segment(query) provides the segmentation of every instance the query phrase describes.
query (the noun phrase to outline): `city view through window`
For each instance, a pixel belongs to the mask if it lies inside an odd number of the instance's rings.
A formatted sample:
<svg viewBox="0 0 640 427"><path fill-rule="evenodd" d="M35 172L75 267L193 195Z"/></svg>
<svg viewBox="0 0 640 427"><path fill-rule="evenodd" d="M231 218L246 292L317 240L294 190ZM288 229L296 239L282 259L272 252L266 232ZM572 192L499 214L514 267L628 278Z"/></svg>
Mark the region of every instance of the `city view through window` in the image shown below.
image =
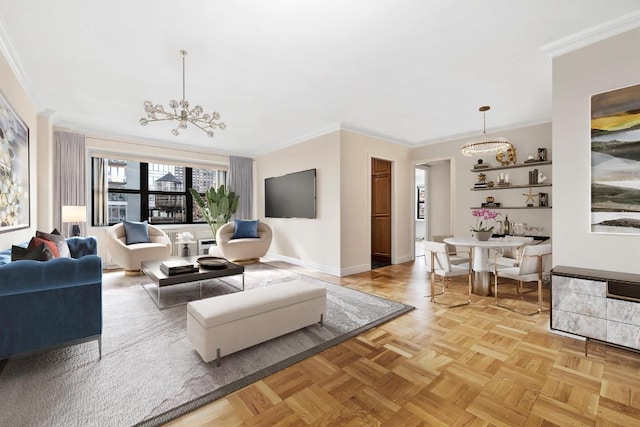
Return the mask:
<svg viewBox="0 0 640 427"><path fill-rule="evenodd" d="M106 162L107 200L106 213L108 224L113 224L125 221L141 221L146 219L151 223L159 224L166 223L185 223L204 222L199 208L193 201L188 192L189 188L194 188L202 194L211 187L215 187L226 181L226 171L213 169L196 168L160 163L148 163L110 158L97 160ZM94 196L98 185L94 181ZM99 205L94 202L94 210Z"/></svg>

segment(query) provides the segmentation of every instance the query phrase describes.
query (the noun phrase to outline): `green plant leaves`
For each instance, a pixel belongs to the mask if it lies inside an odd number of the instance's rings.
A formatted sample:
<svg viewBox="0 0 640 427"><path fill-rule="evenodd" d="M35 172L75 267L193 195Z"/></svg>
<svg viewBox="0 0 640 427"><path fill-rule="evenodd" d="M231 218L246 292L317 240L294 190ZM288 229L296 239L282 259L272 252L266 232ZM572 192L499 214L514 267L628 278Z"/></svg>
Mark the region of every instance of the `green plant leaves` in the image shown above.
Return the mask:
<svg viewBox="0 0 640 427"><path fill-rule="evenodd" d="M207 190L204 198L194 189L190 187L189 191L197 205L200 207L203 217L210 227L215 238L218 228L229 221L231 217L237 210L239 202L239 195L236 194L227 187L220 185L217 189L212 187Z"/></svg>

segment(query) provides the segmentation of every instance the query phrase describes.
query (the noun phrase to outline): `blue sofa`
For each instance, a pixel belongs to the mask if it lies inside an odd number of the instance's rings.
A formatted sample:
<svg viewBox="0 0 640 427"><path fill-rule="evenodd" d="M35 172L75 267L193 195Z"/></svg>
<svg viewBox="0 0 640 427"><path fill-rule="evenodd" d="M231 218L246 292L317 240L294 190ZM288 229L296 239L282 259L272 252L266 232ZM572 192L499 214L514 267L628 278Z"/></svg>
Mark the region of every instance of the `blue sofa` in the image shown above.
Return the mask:
<svg viewBox="0 0 640 427"><path fill-rule="evenodd" d="M101 337L102 329L102 260L97 254L97 240L93 237L73 237L66 240L71 253L71 258L57 258L45 262L28 260L11 261L11 249L0 252L0 360L4 359L91 340L98 340L99 357L102 353Z"/></svg>

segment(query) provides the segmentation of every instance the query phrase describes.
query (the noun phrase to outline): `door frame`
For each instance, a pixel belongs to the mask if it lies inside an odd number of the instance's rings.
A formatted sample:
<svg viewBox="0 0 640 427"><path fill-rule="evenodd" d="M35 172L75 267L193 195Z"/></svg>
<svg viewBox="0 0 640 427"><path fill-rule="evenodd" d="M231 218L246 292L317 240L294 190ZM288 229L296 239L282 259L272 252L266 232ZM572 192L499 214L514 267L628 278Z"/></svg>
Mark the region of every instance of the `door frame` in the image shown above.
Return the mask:
<svg viewBox="0 0 640 427"><path fill-rule="evenodd" d="M456 170L455 155L451 156L430 158L423 160L417 160L413 162L413 182L412 193L418 184L415 177L415 168L422 168L428 169L431 164L449 161L450 196L449 200L451 216L449 234L453 234L456 227L456 219L454 214L456 205ZM432 219L432 206L431 195L426 184L431 182L431 178L427 177L428 171L425 174L425 201L426 205L425 216L425 241L430 237L426 232L431 233L433 228ZM415 260L415 236L416 232L415 227L415 217L411 217L411 224L412 246L411 250L413 260ZM413 198L411 200L413 204Z"/></svg>
<svg viewBox="0 0 640 427"><path fill-rule="evenodd" d="M371 207L372 199L372 187L371 183L372 167L372 159L378 159L387 161L391 163L391 264L397 264L397 249L396 238L397 234L396 201L397 191L396 187L398 180L397 173L397 163L395 159L390 158L380 155L375 155L369 152L368 156L367 173L367 223L368 260L369 270L371 270L371 247L372 243L371 238L371 232L372 226L371 221L372 211Z"/></svg>

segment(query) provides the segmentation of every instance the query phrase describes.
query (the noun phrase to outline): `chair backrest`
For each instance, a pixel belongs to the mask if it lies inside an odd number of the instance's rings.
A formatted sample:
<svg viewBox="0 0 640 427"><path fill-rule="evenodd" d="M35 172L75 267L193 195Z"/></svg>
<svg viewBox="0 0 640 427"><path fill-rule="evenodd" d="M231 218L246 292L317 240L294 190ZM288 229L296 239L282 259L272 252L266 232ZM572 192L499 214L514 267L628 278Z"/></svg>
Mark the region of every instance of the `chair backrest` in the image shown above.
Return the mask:
<svg viewBox="0 0 640 427"><path fill-rule="evenodd" d="M552 260L551 259L552 249L551 244L541 244L539 245L531 245L525 246L523 252L519 270L519 275L522 275L538 273L539 257L542 257L542 273L546 273L550 272Z"/></svg>
<svg viewBox="0 0 640 427"><path fill-rule="evenodd" d="M451 265L447 245L444 243L429 241L424 241L425 259L427 267L431 272L432 267L431 264L431 253L435 254L434 255L434 263L433 270L442 270L446 272L451 272Z"/></svg>
<svg viewBox="0 0 640 427"><path fill-rule="evenodd" d="M433 235L432 238L434 242L443 242L445 238L450 238L455 236L451 235ZM457 253L457 249L455 245L450 245L452 244L445 243L447 247L447 249L450 254L454 254Z"/></svg>
<svg viewBox="0 0 640 427"><path fill-rule="evenodd" d="M504 241L517 242L523 243L521 245L516 247L510 248L505 248L503 251L503 256L508 258L519 259L521 258L523 251L523 247L534 244L534 237L514 236L508 235L504 237Z"/></svg>

